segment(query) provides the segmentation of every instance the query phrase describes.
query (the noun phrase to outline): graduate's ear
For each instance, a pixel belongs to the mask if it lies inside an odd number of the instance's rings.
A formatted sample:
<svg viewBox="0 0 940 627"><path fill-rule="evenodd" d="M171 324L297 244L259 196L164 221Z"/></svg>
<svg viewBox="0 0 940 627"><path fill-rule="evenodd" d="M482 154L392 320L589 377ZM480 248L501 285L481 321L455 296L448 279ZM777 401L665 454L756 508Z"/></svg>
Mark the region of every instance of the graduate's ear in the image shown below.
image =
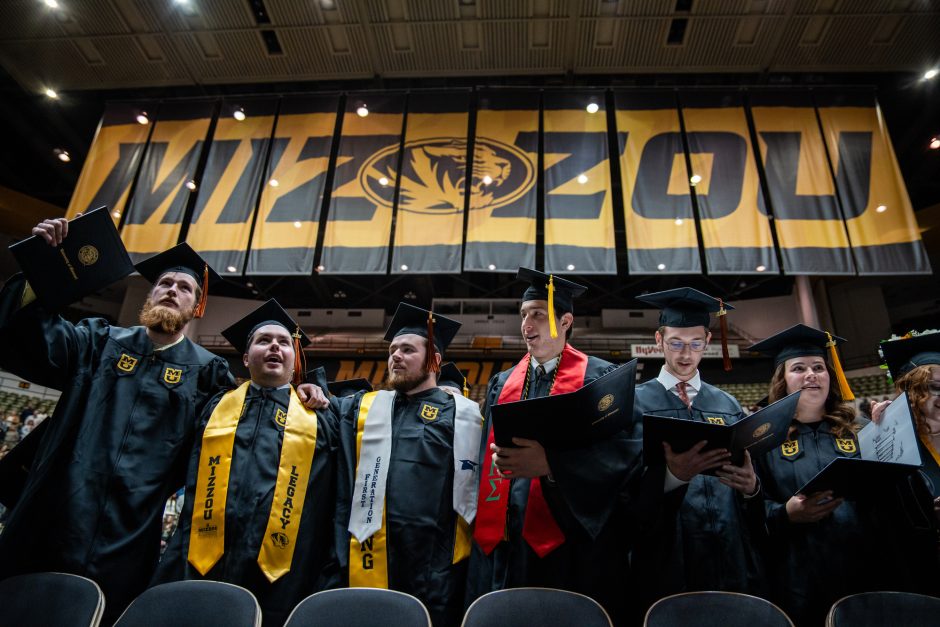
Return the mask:
<svg viewBox="0 0 940 627"><path fill-rule="evenodd" d="M247 369L248 365L248 356L247 351L244 355L243 353L243 364Z"/></svg>
<svg viewBox="0 0 940 627"><path fill-rule="evenodd" d="M565 330L569 329L573 324L573 314L570 312L566 312L561 316L559 320L561 328Z"/></svg>
<svg viewBox="0 0 940 627"><path fill-rule="evenodd" d="M663 347L663 335L661 331L657 330L655 333L655 342L658 347L661 348Z"/></svg>
<svg viewBox="0 0 940 627"><path fill-rule="evenodd" d="M706 345L709 344L712 338L712 334L710 330L706 329L706 333L705 337Z"/></svg>

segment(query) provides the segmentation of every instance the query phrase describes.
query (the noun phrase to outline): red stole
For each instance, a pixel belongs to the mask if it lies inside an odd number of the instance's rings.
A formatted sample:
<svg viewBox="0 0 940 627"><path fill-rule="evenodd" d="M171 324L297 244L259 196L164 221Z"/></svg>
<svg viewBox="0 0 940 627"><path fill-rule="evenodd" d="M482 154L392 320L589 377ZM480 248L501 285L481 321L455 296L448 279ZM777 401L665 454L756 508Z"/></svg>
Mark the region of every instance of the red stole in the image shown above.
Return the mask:
<svg viewBox="0 0 940 627"><path fill-rule="evenodd" d="M474 537L481 549L488 555L504 538L511 480L501 477L492 461L490 447L495 442L491 425L488 434L483 463L484 471L481 477ZM543 557L565 542L564 534L555 521L545 500L539 478L530 479L530 487L523 526L523 537L539 557ZM583 386L588 360L588 356L566 344L557 367L558 371L550 395L572 392ZM520 400L530 364L530 356L528 352L511 372L497 400L497 404Z"/></svg>

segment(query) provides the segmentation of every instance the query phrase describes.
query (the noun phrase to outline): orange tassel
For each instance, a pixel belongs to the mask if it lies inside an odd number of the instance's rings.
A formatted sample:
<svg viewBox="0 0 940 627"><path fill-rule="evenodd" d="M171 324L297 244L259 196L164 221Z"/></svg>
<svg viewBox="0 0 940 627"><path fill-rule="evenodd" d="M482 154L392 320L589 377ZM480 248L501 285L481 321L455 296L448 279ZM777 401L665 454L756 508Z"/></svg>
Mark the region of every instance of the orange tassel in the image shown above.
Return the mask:
<svg viewBox="0 0 940 627"><path fill-rule="evenodd" d="M839 385L843 401L852 401L855 397L851 390L844 373L836 348L836 343L832 338L831 334L827 332L826 333L828 339L827 346L829 350L833 368Z"/></svg>
<svg viewBox="0 0 940 627"><path fill-rule="evenodd" d="M720 325L721 343L723 363L723 367L726 372L730 372L732 368L728 346L727 339L728 332L726 319L727 311L724 307L723 300L719 298L719 310L717 314Z"/></svg>
<svg viewBox="0 0 940 627"><path fill-rule="evenodd" d="M300 328L298 325L295 332L292 336L294 340L295 359L294 360L294 372L292 381L295 387L299 385L303 382L306 369L306 363L305 356L301 342Z"/></svg>
<svg viewBox="0 0 940 627"><path fill-rule="evenodd" d="M208 295L209 271L207 263L205 264L200 299L194 311L194 318L202 318L205 313Z"/></svg>
<svg viewBox="0 0 940 627"><path fill-rule="evenodd" d="M427 323L427 346L425 366L426 373L436 373L440 372L439 366L434 357L435 353L434 336L434 323L433 312L429 311Z"/></svg>
<svg viewBox="0 0 940 627"><path fill-rule="evenodd" d="M469 398L470 394L470 391L466 377L463 377L463 395L468 398Z"/></svg>

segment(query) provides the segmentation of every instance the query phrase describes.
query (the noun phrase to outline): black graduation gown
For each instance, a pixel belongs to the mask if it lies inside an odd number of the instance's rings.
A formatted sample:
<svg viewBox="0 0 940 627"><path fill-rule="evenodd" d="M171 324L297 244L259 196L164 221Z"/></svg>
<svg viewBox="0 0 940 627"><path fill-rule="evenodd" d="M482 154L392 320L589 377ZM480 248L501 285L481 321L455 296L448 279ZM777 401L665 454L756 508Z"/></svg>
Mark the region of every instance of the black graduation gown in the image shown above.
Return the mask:
<svg viewBox="0 0 940 627"><path fill-rule="evenodd" d="M457 519L452 500L454 471L453 452L455 404L451 395L437 387L411 396L397 394L393 409L391 457L388 469L386 493L386 524L389 589L405 592L419 598L428 609L435 626L459 625L462 618L467 559L453 565ZM341 586L348 586L350 533L348 529L356 466L356 430L360 403L366 392L331 400L340 418L340 447L338 463L338 483L335 523L336 551L341 573ZM424 404L438 409L437 417L428 421L420 416Z"/></svg>
<svg viewBox="0 0 940 627"><path fill-rule="evenodd" d="M19 309L24 282L19 275L8 282L0 294L0 366L32 382L62 391L17 506L9 514L0 541L0 578L28 572L57 571L87 576L101 585L107 599L105 621L112 621L136 595L145 589L159 558L163 510L167 497L183 484L198 413L213 394L233 382L225 361L185 338L173 347L156 352L143 327L124 328L112 326L102 319L86 319L75 325L42 310L36 302Z"/></svg>
<svg viewBox="0 0 940 627"><path fill-rule="evenodd" d="M762 501L744 498L739 492L721 483L717 477L699 474L687 485L676 489L674 498L682 498L677 514L663 520L661 537L655 554L648 555L658 580L653 583L652 595L658 597L687 591L718 590L766 595L765 575L757 541L762 534L763 522ZM691 412L677 396L662 386L658 379L652 379L637 387L634 406L635 420L642 424L642 414L647 413L706 422L709 417L722 419L725 424L732 424L743 418L744 414L738 402L728 394L704 382L693 400Z"/></svg>
<svg viewBox="0 0 940 627"><path fill-rule="evenodd" d="M625 431L612 438L584 448L565 451L545 450L555 482L540 478L543 494L555 520L565 536L565 543L540 559L522 536L531 479L511 480L507 516L507 541L501 542L488 556L473 542L469 566L467 604L489 592L507 588L533 586L558 588L582 593L597 600L614 616L619 616L629 597L629 547L634 538L622 499L628 498L625 486L641 472L641 444L632 434ZM488 434L491 427L490 408L496 403L512 369L498 373L490 380L486 396L484 434ZM589 355L584 380L586 385L617 366ZM549 396L553 372L541 377L533 376L529 391L529 398ZM484 437L481 447L481 464L488 465L490 456Z"/></svg>
<svg viewBox="0 0 940 627"><path fill-rule="evenodd" d="M766 550L772 597L798 625L821 625L831 604L845 595L876 590L893 590L936 594L937 562L933 544L935 536L932 508L922 479L916 474L908 481L899 482L895 490L881 491L858 501L845 501L828 517L816 523L790 523L784 505L797 490L836 457L858 457L860 453L841 451L828 421L812 424L793 423L796 431L790 438L798 442L799 450L795 455L785 455L783 445L756 460L765 504L768 539Z"/></svg>
<svg viewBox="0 0 940 627"><path fill-rule="evenodd" d="M283 625L291 611L302 599L326 587L334 567L332 522L335 494L335 467L337 443L337 427L335 417L330 409L317 411L317 440L290 571L271 584L262 572L257 561L274 494L285 428L274 421L276 410L288 411L289 389L265 390L250 386L241 418L236 429L228 492L226 500L224 552L218 563L203 577L188 561L189 545L202 436L213 411L224 394L218 394L207 406L201 417L197 440L190 457L184 503L178 526L162 558L152 584L188 579L206 579L227 582L247 588L257 597L263 613L263 624L273 626Z"/></svg>

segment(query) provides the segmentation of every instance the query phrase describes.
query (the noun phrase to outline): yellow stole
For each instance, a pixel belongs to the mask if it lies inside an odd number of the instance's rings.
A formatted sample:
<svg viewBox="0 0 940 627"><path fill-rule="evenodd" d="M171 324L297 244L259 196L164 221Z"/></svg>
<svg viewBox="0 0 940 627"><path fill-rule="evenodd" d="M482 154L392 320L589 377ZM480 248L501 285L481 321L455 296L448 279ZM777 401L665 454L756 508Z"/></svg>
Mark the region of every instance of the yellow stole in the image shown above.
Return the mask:
<svg viewBox="0 0 940 627"><path fill-rule="evenodd" d="M386 530L386 521L387 507L383 507L382 527L361 544L350 532L349 565L349 587L367 587L388 589L387 541ZM377 393L371 392L364 395L360 402L357 424L356 439L356 450L357 474L364 430L368 414Z"/></svg>
<svg viewBox="0 0 940 627"><path fill-rule="evenodd" d="M235 390L224 395L210 417L203 436L197 475L188 560L203 576L218 562L224 551L225 508L236 429L244 410L245 400L250 383L246 382ZM258 565L271 583L289 572L316 446L317 428L316 413L305 408L291 387L277 478L268 521L258 556Z"/></svg>
<svg viewBox="0 0 940 627"><path fill-rule="evenodd" d="M919 438L921 442L930 454L934 460L937 465L940 466L940 455L932 443L929 435L919 434Z"/></svg>

